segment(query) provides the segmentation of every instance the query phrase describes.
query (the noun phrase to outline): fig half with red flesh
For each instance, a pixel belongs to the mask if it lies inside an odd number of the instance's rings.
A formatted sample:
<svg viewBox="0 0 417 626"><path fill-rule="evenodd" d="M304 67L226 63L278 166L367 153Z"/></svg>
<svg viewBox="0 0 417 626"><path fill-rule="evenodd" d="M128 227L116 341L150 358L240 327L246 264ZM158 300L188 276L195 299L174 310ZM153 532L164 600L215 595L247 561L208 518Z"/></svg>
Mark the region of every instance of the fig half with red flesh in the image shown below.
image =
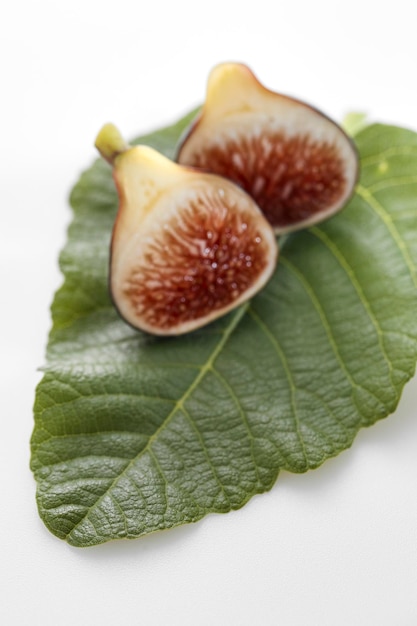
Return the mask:
<svg viewBox="0 0 417 626"><path fill-rule="evenodd" d="M98 134L96 145L102 156L110 162L119 196L119 208L112 235L110 271L110 289L113 300L121 316L132 326L157 335L177 335L199 328L226 313L250 298L265 285L275 269L278 250L273 230L252 198L237 186L224 178L178 165L147 146L127 146L113 125L107 124Z"/></svg>
<svg viewBox="0 0 417 626"><path fill-rule="evenodd" d="M206 101L201 112L179 147L177 161L182 164L189 165L229 178L249 193L260 207L277 234L288 232L322 221L341 209L352 195L358 174L358 159L356 150L351 140L339 126L319 111L300 101L271 91L264 87L244 64L227 63L215 67L209 76Z"/></svg>

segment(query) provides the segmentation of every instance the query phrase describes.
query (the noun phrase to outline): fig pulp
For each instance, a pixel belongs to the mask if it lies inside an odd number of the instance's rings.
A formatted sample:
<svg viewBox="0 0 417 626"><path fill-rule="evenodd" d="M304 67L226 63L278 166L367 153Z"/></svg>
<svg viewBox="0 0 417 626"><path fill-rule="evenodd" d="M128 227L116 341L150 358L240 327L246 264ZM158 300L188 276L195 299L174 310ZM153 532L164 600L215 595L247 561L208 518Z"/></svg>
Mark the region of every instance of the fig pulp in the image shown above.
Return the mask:
<svg viewBox="0 0 417 626"><path fill-rule="evenodd" d="M358 176L358 159L354 145L341 128L322 113L302 102L266 89L245 65L229 63L215 67L209 77L206 101L200 114L180 145L177 156L178 162L226 177L238 184L252 196L276 232L281 233L292 231L322 221L343 207L352 194Z"/></svg>
<svg viewBox="0 0 417 626"><path fill-rule="evenodd" d="M278 251L273 230L251 197L231 182L223 178L178 165L146 146L128 147L112 124L103 127L96 140L96 145L102 156L110 162L119 196L119 208L112 235L110 270L110 288L113 300L121 316L132 326L157 335L177 335L196 329L219 317L253 296L269 279L275 267Z"/></svg>

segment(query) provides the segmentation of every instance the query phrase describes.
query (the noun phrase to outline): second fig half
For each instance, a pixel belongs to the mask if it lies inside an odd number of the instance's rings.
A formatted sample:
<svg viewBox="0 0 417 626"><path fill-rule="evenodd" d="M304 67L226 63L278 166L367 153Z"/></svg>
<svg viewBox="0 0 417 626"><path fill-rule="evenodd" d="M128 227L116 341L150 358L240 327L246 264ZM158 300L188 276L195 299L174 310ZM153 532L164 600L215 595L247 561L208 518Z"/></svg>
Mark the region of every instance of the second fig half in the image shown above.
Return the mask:
<svg viewBox="0 0 417 626"><path fill-rule="evenodd" d="M305 103L265 88L245 65L234 63L225 63L214 68L209 77L206 101L200 114L179 147L177 158L179 163L194 166L228 178L240 186L253 197L274 229L278 234L306 227L328 218L342 208L352 195L358 174L358 159L355 147L342 128L319 111Z"/></svg>

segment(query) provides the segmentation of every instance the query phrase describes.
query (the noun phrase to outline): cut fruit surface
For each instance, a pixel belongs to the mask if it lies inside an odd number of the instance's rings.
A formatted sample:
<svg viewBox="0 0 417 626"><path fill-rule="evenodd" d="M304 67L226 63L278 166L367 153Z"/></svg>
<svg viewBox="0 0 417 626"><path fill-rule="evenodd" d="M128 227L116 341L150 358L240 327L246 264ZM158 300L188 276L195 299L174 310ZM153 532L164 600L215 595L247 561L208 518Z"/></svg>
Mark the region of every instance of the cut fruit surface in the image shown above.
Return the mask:
<svg viewBox="0 0 417 626"><path fill-rule="evenodd" d="M175 164L147 146L125 147L112 126L108 125L98 135L96 145L101 153L112 165L120 202L112 237L110 275L110 287L113 300L121 316L133 326L158 335L177 335L196 329L223 315L251 297L268 281L276 265L278 250L273 231L254 201L245 192L228 180Z"/></svg>
<svg viewBox="0 0 417 626"><path fill-rule="evenodd" d="M199 116L181 143L177 155L178 162L226 177L238 184L252 196L277 233L289 232L322 221L342 208L353 193L358 174L358 159L354 145L341 128L322 113L302 102L266 89L245 65L229 63L215 67L209 77L206 101Z"/></svg>

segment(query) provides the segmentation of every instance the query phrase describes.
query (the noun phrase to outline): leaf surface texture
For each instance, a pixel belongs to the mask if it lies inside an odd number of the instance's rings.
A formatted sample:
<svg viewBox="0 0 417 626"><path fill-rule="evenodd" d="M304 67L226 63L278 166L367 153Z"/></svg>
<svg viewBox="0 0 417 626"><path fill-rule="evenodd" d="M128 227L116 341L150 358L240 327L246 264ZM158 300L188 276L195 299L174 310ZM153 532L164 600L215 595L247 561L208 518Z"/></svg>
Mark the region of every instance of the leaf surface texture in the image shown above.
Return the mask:
<svg viewBox="0 0 417 626"><path fill-rule="evenodd" d="M41 517L52 532L75 546L90 546L116 538L130 538L200 519L208 513L238 509L254 495L271 489L281 469L299 473L314 468L351 445L358 431L395 411L403 386L414 373L417 348L417 135L409 130L375 124L362 130L355 138L361 158L361 177L356 194L344 210L328 222L289 236L283 241L278 269L267 287L251 301L215 323L184 337L161 339L131 329L117 315L108 296L108 253L117 200L109 166L100 160L82 175L71 195L74 216L60 261L65 280L52 304L53 326L49 340L44 376L37 389L31 463L38 485L37 500ZM190 115L175 125L139 139L172 158L177 141L190 119Z"/></svg>

